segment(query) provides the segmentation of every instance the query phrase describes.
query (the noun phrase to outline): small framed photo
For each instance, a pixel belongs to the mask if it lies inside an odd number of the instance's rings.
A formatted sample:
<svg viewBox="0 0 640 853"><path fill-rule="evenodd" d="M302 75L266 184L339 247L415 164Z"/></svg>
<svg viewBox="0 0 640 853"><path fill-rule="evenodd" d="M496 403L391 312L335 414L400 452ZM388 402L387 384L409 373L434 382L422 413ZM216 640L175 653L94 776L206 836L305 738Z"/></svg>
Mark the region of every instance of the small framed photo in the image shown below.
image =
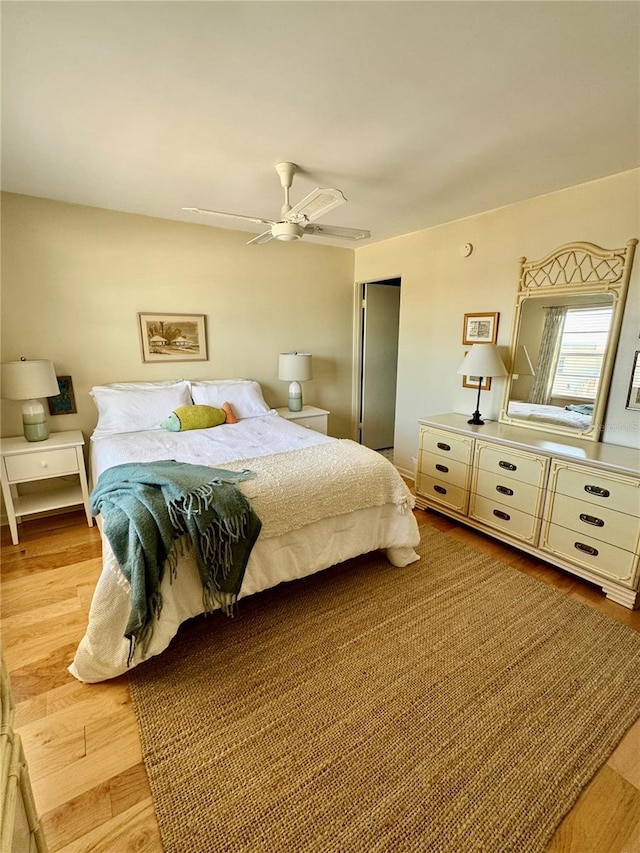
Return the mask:
<svg viewBox="0 0 640 853"><path fill-rule="evenodd" d="M640 351L636 351L634 357L626 408L633 410L640 410Z"/></svg>
<svg viewBox="0 0 640 853"><path fill-rule="evenodd" d="M71 376L56 376L60 393L52 397L47 398L49 411L52 416L77 413L75 398Z"/></svg>
<svg viewBox="0 0 640 853"><path fill-rule="evenodd" d="M138 313L138 324L143 362L169 362L202 361L208 360L205 319L205 314Z"/></svg>
<svg viewBox="0 0 640 853"><path fill-rule="evenodd" d="M488 312L484 313L464 314L463 339L462 343L465 345L471 345L475 343L496 343L498 326L499 312Z"/></svg>

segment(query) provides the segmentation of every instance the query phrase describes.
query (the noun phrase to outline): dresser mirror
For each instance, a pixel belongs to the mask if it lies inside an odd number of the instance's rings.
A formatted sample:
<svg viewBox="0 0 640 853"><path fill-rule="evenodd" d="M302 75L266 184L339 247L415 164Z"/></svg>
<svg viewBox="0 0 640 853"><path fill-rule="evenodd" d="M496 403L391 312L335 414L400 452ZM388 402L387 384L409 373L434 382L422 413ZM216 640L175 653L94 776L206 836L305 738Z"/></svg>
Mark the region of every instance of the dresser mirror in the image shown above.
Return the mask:
<svg viewBox="0 0 640 853"><path fill-rule="evenodd" d="M604 416L635 247L638 241L633 239L622 249L607 250L590 243L578 242L564 245L537 261L520 260L520 273L510 350L510 369L500 416L500 422L598 441L601 437Z"/></svg>

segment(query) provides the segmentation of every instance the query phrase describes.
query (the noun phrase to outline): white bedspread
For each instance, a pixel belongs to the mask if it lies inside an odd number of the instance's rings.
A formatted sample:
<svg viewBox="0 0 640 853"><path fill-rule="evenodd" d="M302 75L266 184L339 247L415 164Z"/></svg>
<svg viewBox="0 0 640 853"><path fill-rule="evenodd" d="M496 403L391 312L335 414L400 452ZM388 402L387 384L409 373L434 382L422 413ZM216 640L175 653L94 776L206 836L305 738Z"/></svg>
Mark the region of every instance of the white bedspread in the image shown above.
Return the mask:
<svg viewBox="0 0 640 853"><path fill-rule="evenodd" d="M269 535L260 536L250 556L239 599L289 580L303 577L368 551L384 549L393 565L403 566L418 559L414 550L420 538L416 520L403 499L407 490L397 472L391 471L393 482L387 483L388 500L380 501L380 474L388 475L393 466L373 451L329 438L272 414L206 430L172 433L161 430L117 435L91 442L91 470L95 481L102 470L123 462L169 459L200 464L236 466L248 460L265 474L277 470L277 458L269 455L277 452L282 461L301 456L319 460L308 478L305 500L313 501L320 483L329 497L333 480L340 478L340 445L346 450L342 464L351 453L360 458L359 508L327 517L324 509L310 514L310 523L281 532L281 513L262 520ZM127 672L128 643L123 634L129 612L129 589L107 542L103 541L103 569L93 597L86 633L68 670L81 681L98 682ZM193 557L189 553L180 559L177 577L170 584L167 572L162 584L163 612L155 627L148 654L149 658L166 649L182 622L202 612L202 588ZM265 479L260 476L245 483L249 497L253 491L258 513L267 505L261 501ZM361 497L370 483L372 500L362 502ZM308 454L292 454L287 451L318 447ZM323 473L321 458L334 460ZM337 445L335 450L320 448L330 443ZM142 662L136 652L131 666Z"/></svg>

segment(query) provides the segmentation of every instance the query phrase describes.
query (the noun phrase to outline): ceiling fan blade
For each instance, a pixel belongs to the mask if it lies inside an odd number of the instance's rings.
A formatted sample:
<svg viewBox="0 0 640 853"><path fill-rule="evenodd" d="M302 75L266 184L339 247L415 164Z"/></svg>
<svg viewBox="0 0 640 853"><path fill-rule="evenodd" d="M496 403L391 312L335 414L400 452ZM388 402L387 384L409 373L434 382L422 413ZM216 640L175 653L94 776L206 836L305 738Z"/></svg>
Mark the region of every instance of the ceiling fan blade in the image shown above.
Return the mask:
<svg viewBox="0 0 640 853"><path fill-rule="evenodd" d="M283 217L286 221L294 222L298 224L313 221L328 211L348 201L340 190L333 188L322 188L318 187L290 209Z"/></svg>
<svg viewBox="0 0 640 853"><path fill-rule="evenodd" d="M248 241L247 245L265 243L274 238L273 237L271 230L267 230L269 231L264 232L256 237L249 241Z"/></svg>
<svg viewBox="0 0 640 853"><path fill-rule="evenodd" d="M333 236L345 239L357 240L364 239L371 237L371 232L367 230L350 228L345 227L316 224L311 224L304 226L304 234L320 236Z"/></svg>
<svg viewBox="0 0 640 853"><path fill-rule="evenodd" d="M275 221L273 220L260 218L225 212L199 208L197 207L183 207L182 210L190 212L227 217L259 224L272 225Z"/></svg>

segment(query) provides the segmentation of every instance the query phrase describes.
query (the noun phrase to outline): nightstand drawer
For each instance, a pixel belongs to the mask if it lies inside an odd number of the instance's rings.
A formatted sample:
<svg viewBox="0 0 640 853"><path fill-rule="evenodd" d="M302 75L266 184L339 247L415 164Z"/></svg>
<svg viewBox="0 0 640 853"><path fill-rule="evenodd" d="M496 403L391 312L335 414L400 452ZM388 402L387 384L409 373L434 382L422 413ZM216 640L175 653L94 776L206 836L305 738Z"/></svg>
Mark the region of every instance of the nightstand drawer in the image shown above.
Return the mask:
<svg viewBox="0 0 640 853"><path fill-rule="evenodd" d="M557 462L552 471L552 487L554 491L601 507L608 507L637 517L640 516L640 481L629 478L615 477L592 470L588 470L577 466L573 467Z"/></svg>
<svg viewBox="0 0 640 853"><path fill-rule="evenodd" d="M38 452L27 453L17 456L5 456L5 463L8 478L10 482L19 482L34 479L40 479L78 472L78 462L75 448L65 448L58 450L45 450Z"/></svg>
<svg viewBox="0 0 640 853"><path fill-rule="evenodd" d="M492 527L503 531L516 538L533 543L536 537L536 528L539 522L535 517L530 514L493 500L477 495L472 495L469 513L470 516Z"/></svg>
<svg viewBox="0 0 640 853"><path fill-rule="evenodd" d="M462 513L466 513L468 502L468 490L434 478L426 475L420 475L417 489L420 494L433 501L437 502L457 511Z"/></svg>
<svg viewBox="0 0 640 853"><path fill-rule="evenodd" d="M293 422L302 427L326 434L327 430L327 420L326 416L311 416L307 417L298 418Z"/></svg>
<svg viewBox="0 0 640 853"><path fill-rule="evenodd" d="M470 461L473 444L471 439L463 437L450 433L438 430L433 430L429 428L422 428L420 435L420 444L421 450L462 462L467 465Z"/></svg>
<svg viewBox="0 0 640 853"><path fill-rule="evenodd" d="M478 441L476 451L476 466L481 469L505 477L509 477L539 487L543 485L547 464L547 458L528 453L516 451L510 448L502 448L495 445L484 444Z"/></svg>
<svg viewBox="0 0 640 853"><path fill-rule="evenodd" d="M604 576L629 583L633 580L636 559L633 553L608 543L604 543L592 537L578 533L556 524L548 524L543 533L542 542L542 548L587 568Z"/></svg>

